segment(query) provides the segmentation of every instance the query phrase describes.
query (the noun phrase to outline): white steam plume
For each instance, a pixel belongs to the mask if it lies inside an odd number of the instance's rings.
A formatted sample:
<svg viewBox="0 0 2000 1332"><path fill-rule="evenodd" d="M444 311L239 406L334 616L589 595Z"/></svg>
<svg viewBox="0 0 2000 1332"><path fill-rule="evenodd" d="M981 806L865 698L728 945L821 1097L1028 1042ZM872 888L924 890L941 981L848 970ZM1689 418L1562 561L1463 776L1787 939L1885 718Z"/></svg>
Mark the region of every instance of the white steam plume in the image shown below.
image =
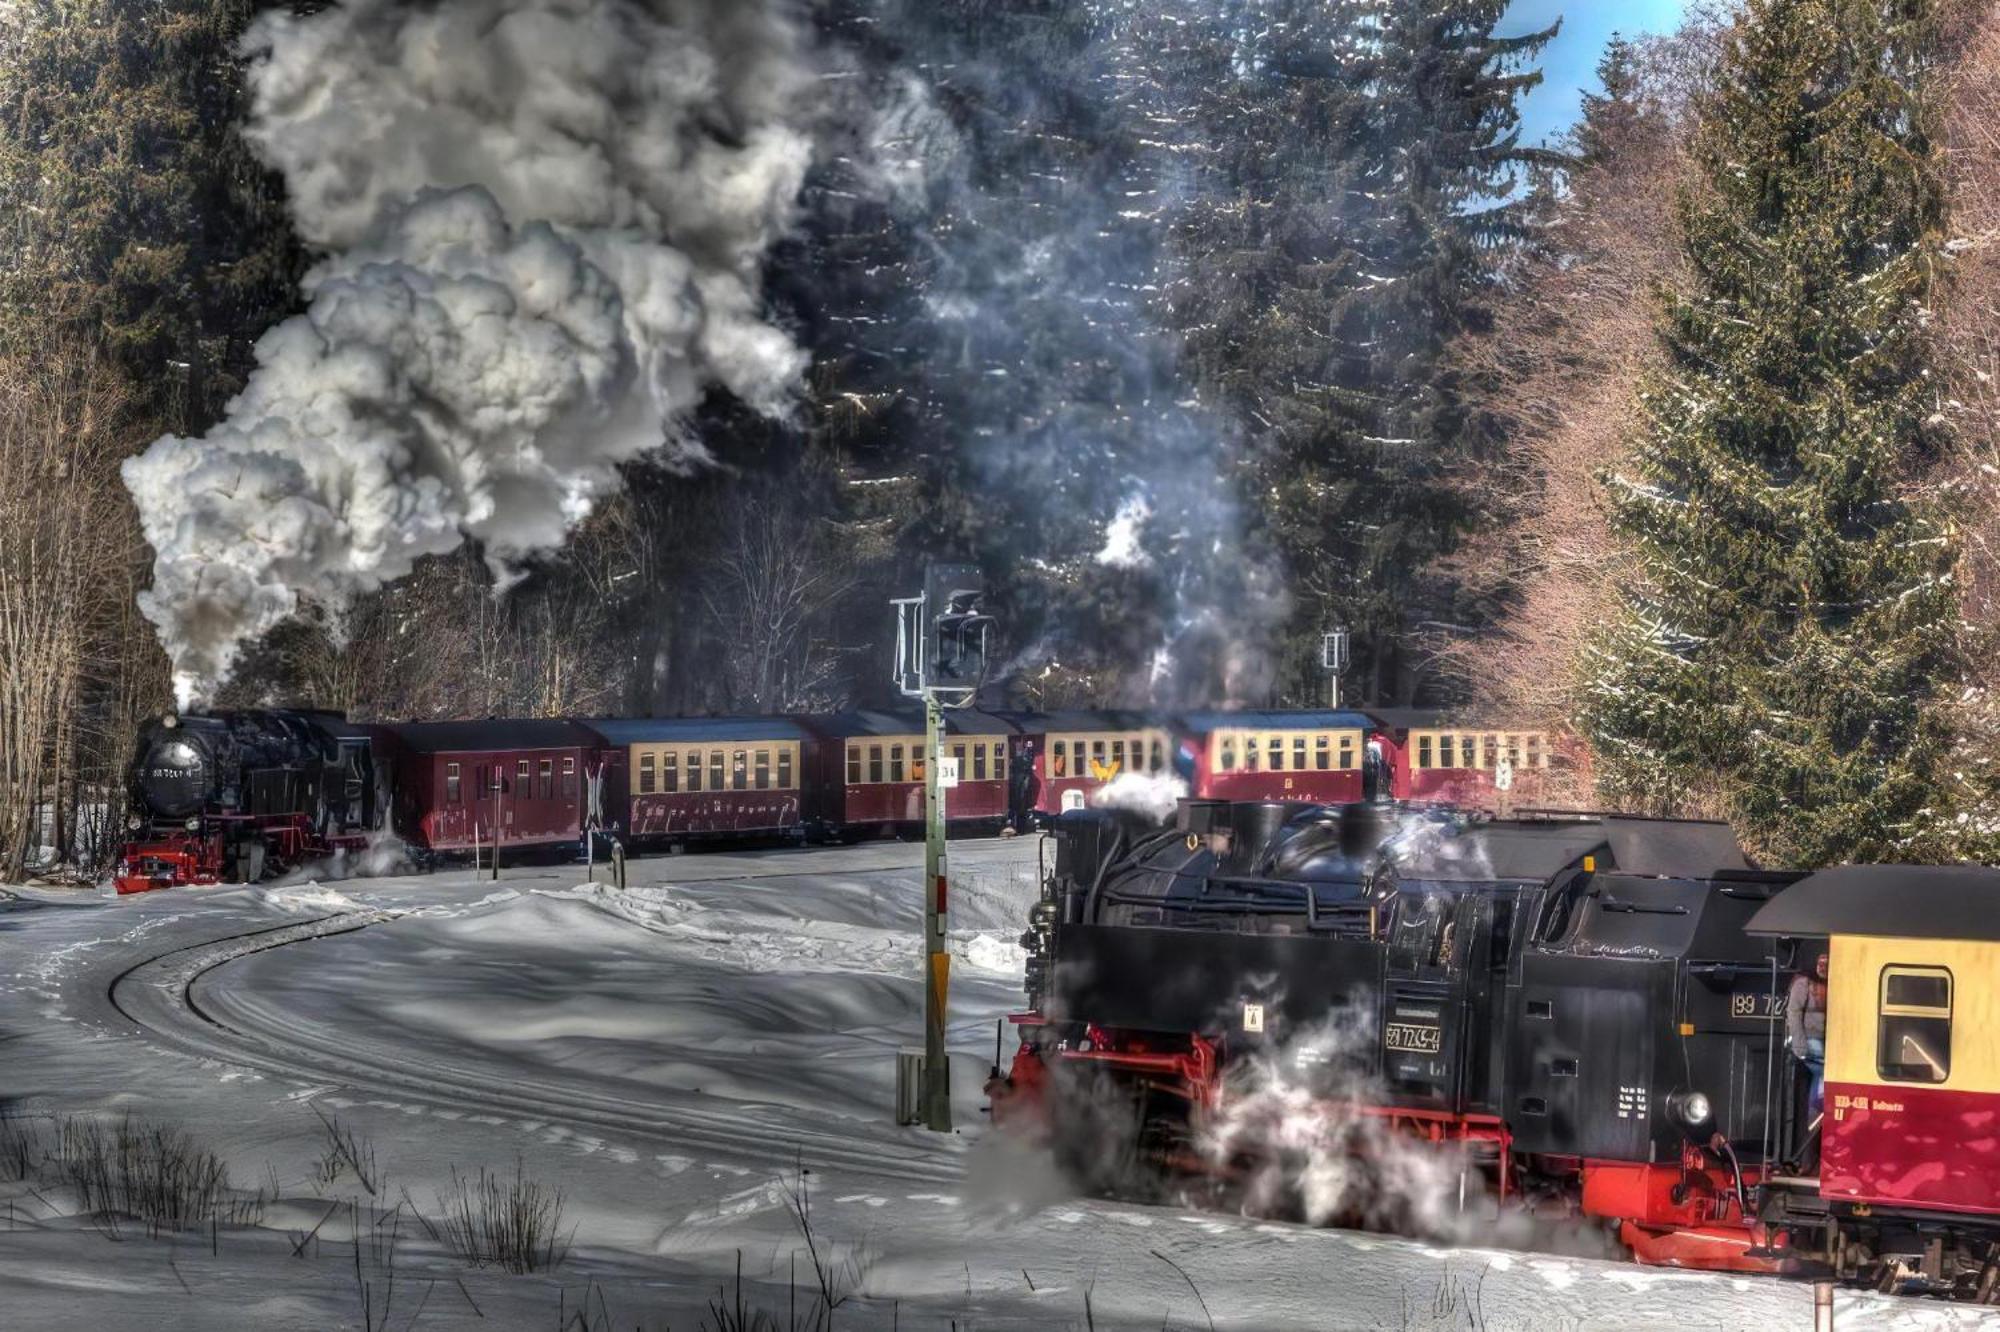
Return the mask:
<svg viewBox="0 0 2000 1332"><path fill-rule="evenodd" d="M1180 801L1189 795L1188 784L1175 774L1128 771L1119 774L1100 787L1091 797L1091 804L1096 807L1128 810L1140 813L1158 823L1164 823L1174 816Z"/></svg>
<svg viewBox="0 0 2000 1332"><path fill-rule="evenodd" d="M246 36L255 98L247 138L286 181L300 234L329 254L305 279L308 308L259 340L256 371L224 421L203 438L164 437L124 469L156 558L153 588L141 600L174 664L176 690L184 706L225 679L243 645L312 599L332 607L408 573L416 560L476 538L503 580L525 556L554 547L618 480L617 465L653 453L684 467L708 456L683 430L688 412L713 385L770 414L784 411L806 359L787 335L762 319L758 275L764 251L789 223L810 156L815 80L802 27L784 0L446 0L422 6L354 0L306 17L267 15Z"/></svg>

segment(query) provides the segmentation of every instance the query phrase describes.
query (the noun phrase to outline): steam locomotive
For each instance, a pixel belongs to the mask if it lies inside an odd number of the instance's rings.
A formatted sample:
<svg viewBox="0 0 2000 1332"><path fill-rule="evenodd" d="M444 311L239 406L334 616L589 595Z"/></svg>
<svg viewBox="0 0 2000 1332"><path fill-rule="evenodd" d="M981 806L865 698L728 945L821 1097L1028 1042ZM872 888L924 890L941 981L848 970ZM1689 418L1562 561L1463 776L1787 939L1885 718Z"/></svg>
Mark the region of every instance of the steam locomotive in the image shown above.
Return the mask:
<svg viewBox="0 0 2000 1332"><path fill-rule="evenodd" d="M129 780L128 837L115 875L120 893L168 885L251 881L347 850L360 850L387 819L388 772L377 760L378 732L323 711L251 710L187 716L168 714L142 727Z"/></svg>
<svg viewBox="0 0 2000 1332"><path fill-rule="evenodd" d="M1642 1262L1736 1272L1824 1272L1991 1298L2000 1284L2000 1076L1989 1038L1963 1037L1952 1061L1950 1015L1991 1015L2000 983L2000 870L1864 871L1951 877L1979 902L1921 918L1899 916L1895 896L1811 910L1829 876L1752 869L1723 824L1586 815L1493 819L1437 810L1187 801L1168 831L1095 810L1059 820L1054 865L1025 933L1027 1004L1012 1065L988 1086L996 1121L1042 1137L1085 1186L1120 1192L1173 1182L1248 1191L1273 1177L1310 1193L1314 1150L1397 1173L1379 1196L1295 1197L1265 1189L1258 1203L1332 1222L1411 1228L1409 1144L1419 1144L1445 1212L1501 1205L1499 1214L1572 1217L1603 1228ZM1834 951L1827 1043L1827 1117L1815 1113L1810 1069L1785 1045L1786 1000L1827 935Z"/></svg>

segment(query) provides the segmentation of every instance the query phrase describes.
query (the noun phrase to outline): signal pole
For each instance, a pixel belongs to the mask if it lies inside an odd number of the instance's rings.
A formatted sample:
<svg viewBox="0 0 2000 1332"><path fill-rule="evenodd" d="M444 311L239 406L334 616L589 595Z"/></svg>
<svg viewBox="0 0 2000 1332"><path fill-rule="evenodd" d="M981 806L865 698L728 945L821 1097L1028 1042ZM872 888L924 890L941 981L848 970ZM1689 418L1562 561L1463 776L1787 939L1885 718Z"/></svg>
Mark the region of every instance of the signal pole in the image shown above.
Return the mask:
<svg viewBox="0 0 2000 1332"><path fill-rule="evenodd" d="M963 707L972 702L985 675L987 637L992 620L977 608L983 589L977 570L966 566L931 566L922 596L892 601L898 619L894 683L906 697L921 698L925 712L925 1026L925 1051L920 1097L923 1123L932 1131L951 1131L948 1052L946 1048L949 978L946 789L944 765L945 706Z"/></svg>
<svg viewBox="0 0 2000 1332"><path fill-rule="evenodd" d="M925 690L926 743L925 790L926 853L925 988L926 1033L923 1105L925 1127L935 1131L950 1132L951 1122L946 1032L950 957L947 946L948 880L945 803L942 770L944 725L943 708L935 690Z"/></svg>

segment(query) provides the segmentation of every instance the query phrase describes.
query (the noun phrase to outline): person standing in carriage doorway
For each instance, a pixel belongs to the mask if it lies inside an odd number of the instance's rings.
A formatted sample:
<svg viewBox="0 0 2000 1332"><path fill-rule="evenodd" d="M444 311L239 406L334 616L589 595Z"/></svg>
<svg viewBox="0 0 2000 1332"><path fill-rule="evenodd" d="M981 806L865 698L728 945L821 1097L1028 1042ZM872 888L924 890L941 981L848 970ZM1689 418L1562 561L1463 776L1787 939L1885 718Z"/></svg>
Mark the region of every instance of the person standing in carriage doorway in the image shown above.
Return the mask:
<svg viewBox="0 0 2000 1332"><path fill-rule="evenodd" d="M1817 1139L1812 1135L1823 1114L1823 1097L1829 954L1823 950L1815 955L1810 974L1800 973L1791 983L1786 1002L1786 1044L1792 1055L1804 1068L1810 1079L1807 1104L1808 1139L1814 1143L1809 1154L1817 1161Z"/></svg>

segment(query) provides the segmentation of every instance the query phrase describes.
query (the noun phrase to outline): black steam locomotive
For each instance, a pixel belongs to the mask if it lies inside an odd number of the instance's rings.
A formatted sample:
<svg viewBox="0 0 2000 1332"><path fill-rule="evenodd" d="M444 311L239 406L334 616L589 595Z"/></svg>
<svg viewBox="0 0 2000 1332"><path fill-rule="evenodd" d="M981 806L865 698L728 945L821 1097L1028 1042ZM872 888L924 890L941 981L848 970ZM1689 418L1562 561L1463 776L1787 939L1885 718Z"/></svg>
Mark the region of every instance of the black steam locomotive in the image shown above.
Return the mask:
<svg viewBox="0 0 2000 1332"><path fill-rule="evenodd" d="M1061 1158L1090 1185L1129 1177L1133 1160L1229 1180L1252 1176L1257 1154L1297 1150L1273 1125L1269 1143L1242 1131L1243 1071L1283 1069L1288 1116L1307 1104L1423 1143L1465 1177L1481 1177L1498 1198L1602 1219L1644 1261L1742 1271L1777 1270L1752 1198L1797 1147L1795 1074L1782 1047L1782 1001L1792 977L1743 926L1793 876L1752 870L1724 824L1570 815L1499 820L1371 806L1328 807L1186 801L1172 830L1147 829L1103 811L1065 815L1056 829L1056 864L1031 918L1022 1044L1008 1074L992 1084L995 1117L1047 1133ZM1381 1138L1342 1138L1357 1155Z"/></svg>
<svg viewBox="0 0 2000 1332"><path fill-rule="evenodd" d="M382 741L375 729L351 725L337 713L259 710L158 718L142 729L130 778L128 838L116 876L119 892L140 891L164 883L254 882L265 875L366 845L367 834L380 828L388 810L388 766L377 751Z"/></svg>

